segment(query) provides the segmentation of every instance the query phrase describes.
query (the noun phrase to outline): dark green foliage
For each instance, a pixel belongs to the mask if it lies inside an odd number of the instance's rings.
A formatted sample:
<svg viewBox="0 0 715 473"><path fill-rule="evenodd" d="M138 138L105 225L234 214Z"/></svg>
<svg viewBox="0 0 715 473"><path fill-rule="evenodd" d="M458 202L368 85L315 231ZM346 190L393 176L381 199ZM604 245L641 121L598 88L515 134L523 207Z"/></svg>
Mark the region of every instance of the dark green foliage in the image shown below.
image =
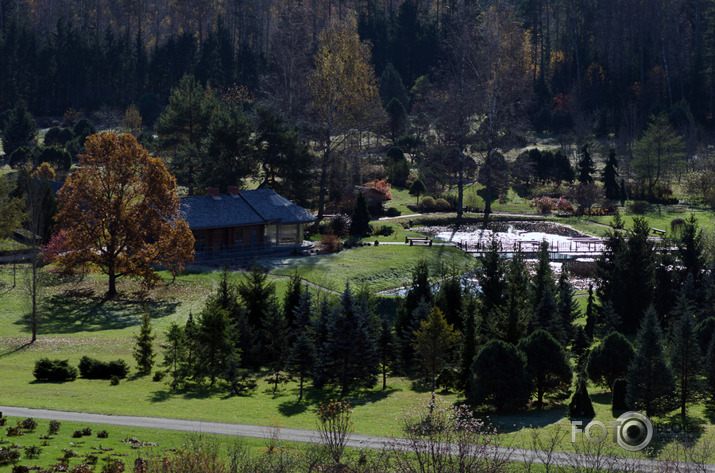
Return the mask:
<svg viewBox="0 0 715 473"><path fill-rule="evenodd" d="M702 364L702 358L694 326L694 317L688 313L684 313L676 323L674 327L669 346L669 360L675 379L676 393L680 405L682 418L686 416L687 404L692 402L698 397L701 390L700 376Z"/></svg>
<svg viewBox="0 0 715 473"><path fill-rule="evenodd" d="M293 313L294 327L292 333L292 345L287 362L287 368L289 372L299 377L300 386L298 403L302 401L304 380L313 374L318 362L311 321L313 306L310 292L307 290L301 294L299 302Z"/></svg>
<svg viewBox="0 0 715 473"><path fill-rule="evenodd" d="M557 394L568 390L572 381L572 373L564 347L549 333L544 330L537 330L519 343L518 348L526 355L527 361L526 370L531 379L534 390L537 396L537 403L539 407L543 406L543 399L545 394Z"/></svg>
<svg viewBox="0 0 715 473"><path fill-rule="evenodd" d="M284 312L280 309L275 297L273 297L266 302L267 312L266 317L263 322L263 328L264 350L266 366L270 369L273 385L273 394L277 392L278 384L287 380L281 376L281 372L285 367L286 361L289 354L289 328L284 317Z"/></svg>
<svg viewBox="0 0 715 473"><path fill-rule="evenodd" d="M602 312L597 329L598 336L604 336L620 329L622 323L619 317L614 310L611 302L607 301L602 308Z"/></svg>
<svg viewBox="0 0 715 473"><path fill-rule="evenodd" d="M595 415L595 411L587 389L587 381L585 376L581 374L578 376L576 384L576 389L569 405L569 418L593 418Z"/></svg>
<svg viewBox="0 0 715 473"><path fill-rule="evenodd" d="M46 146L41 148L37 160L39 163L46 162L50 163L55 168L59 170L68 171L70 170L72 163L72 158L69 152L67 152L64 148L57 146Z"/></svg>
<svg viewBox="0 0 715 473"><path fill-rule="evenodd" d="M488 251L479 259L479 265L476 270L476 279L481 289L480 298L480 317L490 326L495 323L498 317L498 313L504 305L506 284L505 278L506 264L506 259L499 253L498 242L496 239L492 239L489 243Z"/></svg>
<svg viewBox="0 0 715 473"><path fill-rule="evenodd" d="M59 430L61 425L60 421L55 420L51 420L49 423L49 431L48 429L49 435L51 435L56 434Z"/></svg>
<svg viewBox="0 0 715 473"><path fill-rule="evenodd" d="M367 206L367 202L363 194L361 192L357 197L356 203L351 217L350 232L350 236L364 236L370 234L370 214Z"/></svg>
<svg viewBox="0 0 715 473"><path fill-rule="evenodd" d="M129 368L127 364L124 360L120 359L108 362L104 362L84 355L80 360L79 366L79 371L82 377L88 379L111 379L112 377L125 378L129 372Z"/></svg>
<svg viewBox="0 0 715 473"><path fill-rule="evenodd" d="M323 382L340 386L342 396L346 395L351 389L358 387L372 387L377 381L377 375L379 371L379 361L375 339L371 336L367 314L364 307L359 304L347 284L346 288L341 297L339 307L332 310L328 320L326 338L320 349L321 374L324 378Z"/></svg>
<svg viewBox="0 0 715 473"><path fill-rule="evenodd" d="M421 179L417 179L411 185L409 190L409 194L417 197L417 204L419 204L419 196L425 192L426 191L426 187L424 183L423 183Z"/></svg>
<svg viewBox="0 0 715 473"><path fill-rule="evenodd" d="M612 332L602 340L601 344L593 348L589 354L587 366L587 372L591 381L606 388L611 389L616 379L626 377L631 362L635 356L635 352L630 342L620 332Z"/></svg>
<svg viewBox="0 0 715 473"><path fill-rule="evenodd" d="M0 465L6 465L10 463L13 463L20 459L21 455L18 450L4 447L0 447Z"/></svg>
<svg viewBox="0 0 715 473"><path fill-rule="evenodd" d="M556 290L557 296L557 308L560 321L563 326L562 330L566 333L567 339L571 339L573 334L573 321L580 316L579 306L574 297L575 291L568 279L567 267L563 265Z"/></svg>
<svg viewBox="0 0 715 473"><path fill-rule="evenodd" d="M549 250L549 242L543 241L540 246L535 273L530 288L530 300L533 307L537 306L542 300L544 296L544 292L548 289L552 297L555 293L556 289L554 282L554 276L550 265Z"/></svg>
<svg viewBox="0 0 715 473"><path fill-rule="evenodd" d="M74 125L73 130L74 138L82 147L84 144L84 142L88 136L95 134L97 131L94 125L90 120L86 118L82 118Z"/></svg>
<svg viewBox="0 0 715 473"><path fill-rule="evenodd" d="M524 407L530 398L531 390L531 382L526 370L526 355L511 344L498 340L492 340L481 349L475 358L471 368L472 374L470 382L470 396L469 400L473 405L488 404L494 405L498 409L516 409Z"/></svg>
<svg viewBox="0 0 715 473"><path fill-rule="evenodd" d="M434 304L442 310L448 323L452 325L457 329L462 330L462 323L463 291L460 277L453 277L442 281L439 290L434 299Z"/></svg>
<svg viewBox="0 0 715 473"><path fill-rule="evenodd" d="M406 89L399 72L395 68L392 63L388 63L380 76L378 85L381 99L384 105L387 105L392 99L396 99L402 104L405 109L409 108L409 100Z"/></svg>
<svg viewBox="0 0 715 473"><path fill-rule="evenodd" d="M254 266L251 271L238 282L236 289L242 300L245 308L245 320L241 321L241 317L233 316L238 325L238 329L241 334L240 347L243 352L244 362L243 366L252 369L257 369L265 360L262 350L263 341L261 336L263 328L263 322L267 315L267 303L275 294L275 284L268 282L268 276L260 266Z"/></svg>
<svg viewBox="0 0 715 473"><path fill-rule="evenodd" d="M715 317L712 316L705 319L698 324L696 330L697 337L699 346L702 353L707 353L708 348L715 334Z"/></svg>
<svg viewBox="0 0 715 473"><path fill-rule="evenodd" d="M530 332L541 329L547 330L558 329L556 334L559 339L565 339L565 333L558 312L558 308L555 300L550 290L546 289L543 293L542 298L535 308L531 318L530 328Z"/></svg>
<svg viewBox="0 0 715 473"><path fill-rule="evenodd" d="M463 310L463 328L460 341L461 345L460 347L459 368L457 375L457 388L465 392L466 397L470 397L470 387L471 367L477 352L477 343L476 334L477 330L476 323L475 305L470 303L465 306Z"/></svg>
<svg viewBox="0 0 715 473"><path fill-rule="evenodd" d="M571 350L575 354L579 361L579 366L582 366L581 360L584 359L583 356L587 351L591 345L591 341L587 334L582 326L578 326L574 331L574 335Z"/></svg>
<svg viewBox="0 0 715 473"><path fill-rule="evenodd" d="M715 407L715 333L709 344L705 361L706 391L710 408Z"/></svg>
<svg viewBox="0 0 715 473"><path fill-rule="evenodd" d="M64 142L60 142L59 136L61 132L62 128L55 126L50 128L49 128L45 134L43 142L44 146L64 146Z"/></svg>
<svg viewBox="0 0 715 473"><path fill-rule="evenodd" d="M596 315L594 305L595 305L593 293L593 285L589 283L587 304L586 313L586 323L584 328L586 334L589 338L593 338L595 326L596 326Z"/></svg>
<svg viewBox="0 0 715 473"><path fill-rule="evenodd" d="M602 174L603 185L606 198L610 200L618 200L620 196L620 190L617 179L618 175L617 169L618 167L618 161L616 157L615 149L611 148Z"/></svg>
<svg viewBox="0 0 715 473"><path fill-rule="evenodd" d="M495 151L491 154L489 172L488 174L486 165L481 166L477 175L477 181L486 186L489 180L491 180L491 186L490 197L492 201L496 200L500 194L506 194L510 188L511 180L510 167L504 156L500 153ZM478 193L482 198L486 199L486 191Z"/></svg>
<svg viewBox="0 0 715 473"><path fill-rule="evenodd" d="M581 156L578 163L578 179L580 183L593 183L594 181L592 176L595 171L594 163L588 149L588 145L584 145L581 150Z"/></svg>
<svg viewBox="0 0 715 473"><path fill-rule="evenodd" d="M303 292L302 281L297 271L292 275L287 289L284 295L283 302L283 306L284 320L286 321L288 329L292 331L295 327L295 322L294 317L295 311L299 309Z"/></svg>
<svg viewBox="0 0 715 473"><path fill-rule="evenodd" d="M146 127L152 127L159 116L162 108L155 93L149 93L141 96L136 103L136 107L142 118L142 124Z"/></svg>
<svg viewBox="0 0 715 473"><path fill-rule="evenodd" d="M173 321L166 335L166 342L162 345L164 350L164 359L163 366L169 369L173 379L171 387L175 387L182 382L184 378L188 373L190 367L187 366L187 355L188 343L186 339L185 330Z"/></svg>
<svg viewBox="0 0 715 473"><path fill-rule="evenodd" d="M409 365L412 359L413 351L411 347L413 331L417 328L419 321L416 311L420 304L424 304L430 306L433 298L429 282L429 269L426 261L420 260L416 264L412 274L412 283L402 303L398 309L397 320L395 326L395 331L402 348L401 355L401 362L405 365ZM429 306L424 316L429 312Z"/></svg>
<svg viewBox="0 0 715 473"><path fill-rule="evenodd" d="M643 410L648 417L669 411L673 406L673 395L675 388L672 372L666 361L663 346L663 338L655 310L651 307L646 313L641 328L638 333L636 343L637 350L634 358L629 366L627 379L628 381L627 400L628 405L636 409Z"/></svg>
<svg viewBox="0 0 715 473"><path fill-rule="evenodd" d="M24 101L18 102L9 115L7 123L4 129L4 136L2 140L3 149L6 155L11 155L13 151L24 146L32 148L35 144L37 133L37 126Z"/></svg>
<svg viewBox="0 0 715 473"><path fill-rule="evenodd" d="M528 292L529 276L523 256L521 253L513 255L507 267L506 280L506 292L505 313L503 317L504 328L500 331L503 333L503 339L508 342L516 345L526 332L528 323L530 316L528 308L529 296Z"/></svg>
<svg viewBox="0 0 715 473"><path fill-rule="evenodd" d="M612 407L613 411L623 411L629 409L627 402L627 380L623 378L619 378L614 381L612 389Z"/></svg>
<svg viewBox="0 0 715 473"><path fill-rule="evenodd" d="M22 167L27 163L33 164L35 160L33 152L31 148L26 146L16 148L12 153L9 153L8 161L11 167L16 168Z"/></svg>
<svg viewBox="0 0 715 473"><path fill-rule="evenodd" d="M385 108L387 115L387 129L390 135L392 142L396 143L398 137L404 133L408 122L408 117L406 109L403 103L397 98L390 99Z"/></svg>
<svg viewBox="0 0 715 473"><path fill-rule="evenodd" d="M236 328L225 309L207 307L202 312L197 322L196 341L197 354L196 373L199 379L208 377L212 385L215 383L216 379L227 372L229 359L240 360L240 354L234 341L238 334Z"/></svg>
<svg viewBox="0 0 715 473"><path fill-rule="evenodd" d="M386 389L386 381L388 370L394 370L396 366L397 356L397 344L393 333L393 329L390 325L387 320L383 319L381 324L379 337L377 341L377 347L380 364L382 370L383 386L382 390Z"/></svg>
<svg viewBox="0 0 715 473"><path fill-rule="evenodd" d="M136 338L136 343L133 355L135 359L139 373L145 375L151 373L154 361L155 353L153 347L153 342L156 337L152 333L151 320L149 314L145 311L142 318L142 323L139 334Z"/></svg>
<svg viewBox="0 0 715 473"><path fill-rule="evenodd" d="M678 258L683 268L685 276L690 275L696 285L700 282L705 263L703 255L703 238L702 231L699 230L697 220L692 213L677 234L678 252Z"/></svg>

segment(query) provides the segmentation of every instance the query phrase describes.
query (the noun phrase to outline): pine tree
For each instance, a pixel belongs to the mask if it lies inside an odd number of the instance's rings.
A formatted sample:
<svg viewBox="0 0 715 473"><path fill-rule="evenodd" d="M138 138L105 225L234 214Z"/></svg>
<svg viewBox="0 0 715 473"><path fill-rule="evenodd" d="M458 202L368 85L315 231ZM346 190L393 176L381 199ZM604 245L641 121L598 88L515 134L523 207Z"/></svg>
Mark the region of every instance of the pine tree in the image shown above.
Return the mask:
<svg viewBox="0 0 715 473"><path fill-rule="evenodd" d="M359 193L356 202L351 219L350 230L350 236L364 236L370 234L370 215L368 209L367 202L363 193Z"/></svg>
<svg viewBox="0 0 715 473"><path fill-rule="evenodd" d="M475 358L471 368L472 376L470 380L470 401L473 405L492 404L498 409L511 408L522 408L528 402L531 391L531 382L526 370L527 356L513 345L499 340L492 340L481 349Z"/></svg>
<svg viewBox="0 0 715 473"><path fill-rule="evenodd" d="M212 386L218 377L227 372L229 359L233 358L239 364L240 356L235 344L236 329L225 309L215 309L207 308L202 311L197 324L196 336L197 356L197 373L199 378L208 377Z"/></svg>
<svg viewBox="0 0 715 473"><path fill-rule="evenodd" d="M143 315L141 328L138 336L136 336L136 345L134 351L134 355L139 373L146 375L150 373L152 369L155 355L153 348L153 341L155 337L152 333L151 318L146 310Z"/></svg>
<svg viewBox="0 0 715 473"><path fill-rule="evenodd" d="M625 204L628 198L626 184L625 186L625 181L626 180L622 179L621 180L619 188L619 198L621 205L621 206L625 206Z"/></svg>
<svg viewBox="0 0 715 473"><path fill-rule="evenodd" d="M465 392L466 397L470 398L469 386L470 388L471 367L477 353L476 326L475 314L471 307L467 306L463 314L464 320L464 328L462 331L460 353L460 365L458 376L458 388Z"/></svg>
<svg viewBox="0 0 715 473"><path fill-rule="evenodd" d="M530 289L530 300L533 308L543 299L545 290L549 290L552 296L555 292L554 276L550 264L549 252L548 250L549 246L548 242L543 241L540 245L535 272Z"/></svg>
<svg viewBox="0 0 715 473"><path fill-rule="evenodd" d="M265 343L264 336L264 322L267 317L268 305L265 303L275 296L275 283L269 282L266 272L260 267L256 265L252 267L251 272L238 282L236 289L242 300L245 308L245 321L238 321L242 335L241 346L244 358L243 363L244 367L256 370L266 362L264 347Z"/></svg>
<svg viewBox="0 0 715 473"><path fill-rule="evenodd" d="M592 175L595 171L594 162L590 154L588 149L588 145L583 145L581 152L581 156L578 163L578 179L581 184L590 183L594 182Z"/></svg>
<svg viewBox="0 0 715 473"><path fill-rule="evenodd" d="M3 149L6 156L11 155L13 151L24 146L31 148L35 145L37 133L37 126L24 101L19 101L9 114L8 121L4 129L4 137L2 140Z"/></svg>
<svg viewBox="0 0 715 473"><path fill-rule="evenodd" d="M198 330L194 321L192 312L190 312L183 330L186 341L186 354L183 368L186 375L195 378L197 374L198 361Z"/></svg>
<svg viewBox="0 0 715 473"><path fill-rule="evenodd" d="M672 394L674 390L673 374L668 365L663 350L663 338L655 310L651 307L645 314L641 328L638 333L636 343L637 348L635 357L629 366L627 378L628 382L627 399L628 405L636 409L644 409L646 415L650 417L668 411L672 406Z"/></svg>
<svg viewBox="0 0 715 473"><path fill-rule="evenodd" d="M428 310L432 303L433 297L429 281L429 268L425 260L419 260L415 266L412 273L412 283L404 299L398 308L395 330L396 336L401 347L400 351L401 363L405 367L410 365L414 354L411 345L413 334L419 324L418 315L416 311L421 304L427 304Z"/></svg>
<svg viewBox="0 0 715 473"><path fill-rule="evenodd" d="M166 341L162 346L164 350L164 361L163 366L169 369L173 380L171 384L172 388L176 388L184 379L184 365L186 361L187 351L187 343L184 329L174 322L170 326L169 330L166 334Z"/></svg>
<svg viewBox="0 0 715 473"><path fill-rule="evenodd" d="M304 383L305 379L311 376L317 362L317 358L315 346L307 330L301 330L295 337L287 365L289 372L298 376L299 380L299 395L298 402L301 403L304 393Z"/></svg>
<svg viewBox="0 0 715 473"><path fill-rule="evenodd" d="M568 279L568 274L566 266L562 264L562 268L557 287L557 306L559 315L568 339L571 339L573 334L573 321L580 316L578 304L574 298L574 290L572 285Z"/></svg>
<svg viewBox="0 0 715 473"><path fill-rule="evenodd" d="M603 337L613 332L618 331L622 324L620 318L613 308L612 302L607 301L602 308L602 314L597 328L597 332L599 336Z"/></svg>
<svg viewBox="0 0 715 473"><path fill-rule="evenodd" d="M491 239L487 250L480 259L480 264L477 268L476 273L476 277L478 284L481 289L480 296L480 315L485 324L491 328L498 325L499 315L505 301L505 297L506 283L505 278L506 260L499 252L499 242L495 239Z"/></svg>
<svg viewBox="0 0 715 473"><path fill-rule="evenodd" d="M559 318L557 305L550 290L545 288L542 298L534 309L531 319L530 328L530 333L540 329L548 330L554 328L558 329L560 320ZM565 338L565 333L563 333L563 327L562 324L558 334L559 338ZM556 318L556 322L552 321Z"/></svg>
<svg viewBox="0 0 715 473"><path fill-rule="evenodd" d="M529 294L528 296L529 282L529 275L521 252L513 255L507 268L506 279L506 297L504 322L506 326L503 331L503 336L504 340L515 345L517 344L526 331L526 324L524 319L529 317L528 308Z"/></svg>
<svg viewBox="0 0 715 473"><path fill-rule="evenodd" d="M687 404L694 401L698 396L701 390L700 381L700 375L702 363L702 358L694 327L693 316L686 312L680 318L679 322L675 325L669 349L669 359L675 378L676 393L679 400L681 411L681 416L685 419Z"/></svg>
<svg viewBox="0 0 715 473"><path fill-rule="evenodd" d="M576 355L577 359L577 366L581 369L585 367L585 362L586 358L584 356L591 345L591 341L582 326L578 326L575 330L573 341L571 348L572 352Z"/></svg>
<svg viewBox="0 0 715 473"><path fill-rule="evenodd" d="M399 73L391 63L388 63L380 76L378 85L379 87L379 91L383 104L388 104L392 98L399 100L406 110L409 106L409 99L406 88Z"/></svg>
<svg viewBox="0 0 715 473"><path fill-rule="evenodd" d="M459 276L455 276L442 281L438 292L435 297L434 301L435 305L441 309L445 316L446 320L458 330L462 330L462 320L463 290L461 280Z"/></svg>
<svg viewBox="0 0 715 473"><path fill-rule="evenodd" d="M618 200L620 196L620 189L617 181L618 171L617 173L618 164L615 149L611 148L604 168L602 176L604 191L607 199L612 200Z"/></svg>
<svg viewBox="0 0 715 473"><path fill-rule="evenodd" d="M289 330L293 330L295 326L295 310L299 307L303 292L303 287L301 279L296 269L291 278L283 299L283 306L284 318L287 324Z"/></svg>
<svg viewBox="0 0 715 473"><path fill-rule="evenodd" d="M548 393L567 391L572 381L572 373L565 350L555 337L545 330L537 330L519 343L518 347L526 356L527 362L526 369L532 380L533 386L537 396L537 406L542 408L544 395Z"/></svg>
<svg viewBox="0 0 715 473"><path fill-rule="evenodd" d="M611 390L616 379L626 377L631 363L635 356L635 352L630 342L620 332L612 332L602 340L601 344L593 348L589 354L586 371L592 382Z"/></svg>
<svg viewBox="0 0 715 473"><path fill-rule="evenodd" d="M272 372L273 384L273 395L277 392L279 382L287 380L279 374L285 367L286 360L289 352L289 329L284 314L275 298L274 296L266 302L267 307L266 314L263 325L263 339L265 342L264 349L266 356L267 365Z"/></svg>
<svg viewBox="0 0 715 473"><path fill-rule="evenodd" d="M576 389L569 405L569 418L575 418L579 417L586 418L593 418L595 415L595 411L587 389L587 380L584 374L579 374L576 384Z"/></svg>
<svg viewBox="0 0 715 473"><path fill-rule="evenodd" d="M697 220L692 213L689 218L686 220L682 230L679 234L677 239L678 249L678 256L684 271L686 275L691 275L695 285L699 284L702 278L701 276L705 265L703 253L703 238L702 231L699 231Z"/></svg>

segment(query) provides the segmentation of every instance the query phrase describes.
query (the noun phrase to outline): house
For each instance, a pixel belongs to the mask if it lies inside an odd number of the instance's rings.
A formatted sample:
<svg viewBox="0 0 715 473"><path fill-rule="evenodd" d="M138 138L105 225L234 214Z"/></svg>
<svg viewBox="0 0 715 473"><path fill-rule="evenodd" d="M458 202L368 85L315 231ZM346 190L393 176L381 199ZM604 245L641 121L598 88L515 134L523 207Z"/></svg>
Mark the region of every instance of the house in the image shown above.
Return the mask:
<svg viewBox="0 0 715 473"><path fill-rule="evenodd" d="M181 198L180 208L182 217L187 221L195 239L195 260L216 259L227 259L233 256L249 256L253 254L279 250L292 250L302 245L305 225L313 222L316 218L313 214L271 190L266 188L239 191L237 187L228 187L228 194L220 194L218 188L208 188L208 195Z"/></svg>

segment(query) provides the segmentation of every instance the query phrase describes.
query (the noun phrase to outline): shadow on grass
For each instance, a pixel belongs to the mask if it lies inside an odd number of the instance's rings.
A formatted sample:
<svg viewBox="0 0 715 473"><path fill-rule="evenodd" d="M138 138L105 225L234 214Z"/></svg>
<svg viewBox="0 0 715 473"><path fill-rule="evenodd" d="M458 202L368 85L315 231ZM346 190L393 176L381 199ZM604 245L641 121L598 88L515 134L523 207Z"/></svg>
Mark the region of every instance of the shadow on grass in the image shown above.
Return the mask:
<svg viewBox="0 0 715 473"><path fill-rule="evenodd" d="M567 416L568 410L566 406L562 405L556 405L552 406L547 406L542 409L536 409L518 413L510 413L506 414L489 412L483 413L477 413L477 417L488 417L490 422L497 428L500 433L512 433L525 428L536 428L545 427L556 423Z"/></svg>
<svg viewBox="0 0 715 473"><path fill-rule="evenodd" d="M152 403L159 403L167 401L175 397L181 397L187 400L198 399L205 399L217 396L223 396L222 399L226 399L233 396L229 391L228 385L218 382L212 386L205 384L192 384L175 389L167 388L157 390L152 392L148 399Z"/></svg>
<svg viewBox="0 0 715 473"><path fill-rule="evenodd" d="M164 317L175 312L179 304L178 302L146 300L134 297L119 296L110 300L95 295L90 291L69 291L48 298L43 305L41 321L38 328L38 334L66 334L80 332L121 329L132 326L140 325L143 312L147 310L152 318ZM29 331L31 327L30 315L26 314L14 323L23 326Z"/></svg>
<svg viewBox="0 0 715 473"><path fill-rule="evenodd" d="M8 351L4 352L0 352L0 357L1 357L13 354L33 345L33 341L30 341L13 348L10 348Z"/></svg>
<svg viewBox="0 0 715 473"><path fill-rule="evenodd" d="M316 410L319 405L334 399L341 399L340 390L326 387L321 389L313 388L305 388L302 402L298 403L299 387L294 387L285 392L293 398L279 404L278 409L281 414L288 417L304 413L309 409ZM351 391L346 398L352 407L368 405L385 399L391 394L398 390L394 388L389 388L384 390L376 390L368 389Z"/></svg>

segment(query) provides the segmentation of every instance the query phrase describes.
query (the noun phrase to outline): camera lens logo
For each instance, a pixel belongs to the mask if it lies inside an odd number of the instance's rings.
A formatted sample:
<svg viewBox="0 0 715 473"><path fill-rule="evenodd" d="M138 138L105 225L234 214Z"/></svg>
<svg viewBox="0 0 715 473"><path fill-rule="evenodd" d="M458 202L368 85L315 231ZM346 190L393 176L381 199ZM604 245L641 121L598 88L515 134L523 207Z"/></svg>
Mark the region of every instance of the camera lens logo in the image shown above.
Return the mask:
<svg viewBox="0 0 715 473"><path fill-rule="evenodd" d="M639 451L647 447L652 440L654 431L653 426L649 419L644 415L637 412L630 411L621 415L617 420L614 434L618 443L623 449L633 452Z"/></svg>

